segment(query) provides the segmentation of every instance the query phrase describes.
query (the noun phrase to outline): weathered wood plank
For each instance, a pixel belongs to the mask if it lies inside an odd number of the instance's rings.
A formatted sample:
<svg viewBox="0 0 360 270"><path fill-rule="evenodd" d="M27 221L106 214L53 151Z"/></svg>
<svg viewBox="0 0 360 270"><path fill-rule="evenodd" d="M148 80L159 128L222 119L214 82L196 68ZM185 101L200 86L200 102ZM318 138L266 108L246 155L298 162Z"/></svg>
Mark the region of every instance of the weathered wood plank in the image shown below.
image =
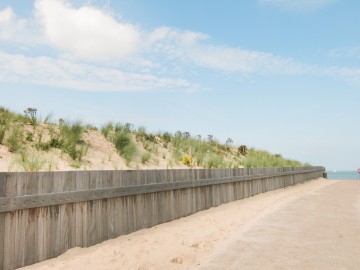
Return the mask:
<svg viewBox="0 0 360 270"><path fill-rule="evenodd" d="M70 204L66 204L65 207L65 211L66 215L68 218L68 236L67 234L68 240L68 248L72 248L76 246L76 203L72 203Z"/></svg>
<svg viewBox="0 0 360 270"><path fill-rule="evenodd" d="M16 173L10 173L6 175L5 192L5 196L9 197L14 196L16 196L17 188L16 183L17 185L17 179L16 181L18 174Z"/></svg>
<svg viewBox="0 0 360 270"><path fill-rule="evenodd" d="M4 265L3 266L4 258L4 247L5 229L5 217L6 213L0 213L0 270L3 269Z"/></svg>
<svg viewBox="0 0 360 270"><path fill-rule="evenodd" d="M32 264L36 262L36 254L37 250L35 248L34 249L36 240L35 233L35 223L38 217L37 218L37 213L36 208L32 208L34 209L30 209L26 210L27 214L27 219L24 220L25 224L25 244L24 242L25 250L25 263L20 266L28 265Z"/></svg>
<svg viewBox="0 0 360 270"><path fill-rule="evenodd" d="M0 173L0 197L5 197L6 195L6 188L7 174L5 173Z"/></svg>
<svg viewBox="0 0 360 270"><path fill-rule="evenodd" d="M15 227L15 238L14 242L15 246L14 245L15 253L15 267L20 267L24 265L25 265L26 245L26 235L28 219L28 210L20 210L16 212L15 213L14 223Z"/></svg>
<svg viewBox="0 0 360 270"><path fill-rule="evenodd" d="M36 262L44 260L47 258L46 255L45 249L46 249L45 245L47 236L44 232L46 232L46 223L47 207L41 207L35 209L36 213L35 226L35 260Z"/></svg>
<svg viewBox="0 0 360 270"><path fill-rule="evenodd" d="M15 256L16 252L15 248L16 222L16 217L15 219L16 214L15 212L11 212L9 213L5 213L5 222L4 220L5 225L4 246L3 265L3 269L5 270L10 269L14 269L16 266Z"/></svg>
<svg viewBox="0 0 360 270"><path fill-rule="evenodd" d="M81 203L75 203L75 210L74 208L75 214L75 246L82 247L83 247L83 211L82 206L83 202L79 202Z"/></svg>

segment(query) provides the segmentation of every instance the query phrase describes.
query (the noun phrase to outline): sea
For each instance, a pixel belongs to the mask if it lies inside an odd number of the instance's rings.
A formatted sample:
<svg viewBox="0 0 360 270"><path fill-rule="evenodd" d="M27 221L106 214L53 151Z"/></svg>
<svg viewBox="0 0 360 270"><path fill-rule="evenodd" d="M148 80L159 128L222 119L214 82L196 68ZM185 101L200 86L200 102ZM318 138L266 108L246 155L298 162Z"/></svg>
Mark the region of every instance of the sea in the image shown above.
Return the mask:
<svg viewBox="0 0 360 270"><path fill-rule="evenodd" d="M360 175L356 170L354 171L327 171L327 176L329 180L360 180Z"/></svg>

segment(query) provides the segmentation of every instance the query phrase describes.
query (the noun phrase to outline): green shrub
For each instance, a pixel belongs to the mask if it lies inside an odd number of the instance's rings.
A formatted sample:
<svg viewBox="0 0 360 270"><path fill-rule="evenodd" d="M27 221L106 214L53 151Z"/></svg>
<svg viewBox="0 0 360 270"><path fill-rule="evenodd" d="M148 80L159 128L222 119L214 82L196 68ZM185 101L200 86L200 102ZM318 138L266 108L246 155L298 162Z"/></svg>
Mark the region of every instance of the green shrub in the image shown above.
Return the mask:
<svg viewBox="0 0 360 270"><path fill-rule="evenodd" d="M98 128L95 126L91 124L87 124L85 127L86 130L98 131Z"/></svg>
<svg viewBox="0 0 360 270"><path fill-rule="evenodd" d="M37 109L35 108L30 108L30 107L25 110L24 111L26 119L27 117L30 121L31 125L36 125L37 123Z"/></svg>
<svg viewBox="0 0 360 270"><path fill-rule="evenodd" d="M163 139L165 143L170 143L171 141L171 134L169 132L165 132L162 136Z"/></svg>
<svg viewBox="0 0 360 270"><path fill-rule="evenodd" d="M142 164L144 164L149 161L151 157L151 153L147 152L146 152L141 156L141 160Z"/></svg>
<svg viewBox="0 0 360 270"><path fill-rule="evenodd" d="M5 126L0 126L0 144L2 144L4 140L5 136L6 130Z"/></svg>
<svg viewBox="0 0 360 270"><path fill-rule="evenodd" d="M220 168L225 167L224 165L224 161L222 157L216 155L212 155L207 159L206 166L209 168Z"/></svg>
<svg viewBox="0 0 360 270"><path fill-rule="evenodd" d="M16 152L18 151L22 148L23 144L22 140L23 138L23 130L18 126L14 126L11 131L9 136L7 139L7 145L10 152Z"/></svg>
<svg viewBox="0 0 360 270"><path fill-rule="evenodd" d="M197 154L195 157L196 161L196 165L199 166L201 166L204 162L205 158L205 154L201 153Z"/></svg>
<svg viewBox="0 0 360 270"><path fill-rule="evenodd" d="M33 140L33 133L29 132L27 132L26 135L26 140L30 142L34 141Z"/></svg>
<svg viewBox="0 0 360 270"><path fill-rule="evenodd" d="M136 146L132 141L130 134L123 132L119 132L121 133L117 133L114 139L114 144L119 154L125 158L127 164L128 166L134 157L137 151L137 147Z"/></svg>
<svg viewBox="0 0 360 270"><path fill-rule="evenodd" d="M244 166L249 168L264 167L298 167L303 165L300 162L283 158L280 154L273 155L266 151L260 150L250 149L247 154L247 156L244 161Z"/></svg>
<svg viewBox="0 0 360 270"><path fill-rule="evenodd" d="M74 160L80 161L86 153L89 146L84 144L84 143L81 139L82 134L84 129L80 121L77 121L71 124L64 121L60 127L60 133L58 138L54 138L50 141L51 145L59 146L63 152L68 154Z"/></svg>
<svg viewBox="0 0 360 270"><path fill-rule="evenodd" d="M137 140L141 141L142 143L145 139L146 134L146 130L145 127L141 127L143 126L139 127L138 128L136 135L135 135Z"/></svg>
<svg viewBox="0 0 360 270"><path fill-rule="evenodd" d="M25 150L21 150L15 157L12 161L10 165L10 171L14 169L17 170L22 170L28 172L34 172L39 171L43 169L46 163L46 161L42 156L40 153L33 151Z"/></svg>

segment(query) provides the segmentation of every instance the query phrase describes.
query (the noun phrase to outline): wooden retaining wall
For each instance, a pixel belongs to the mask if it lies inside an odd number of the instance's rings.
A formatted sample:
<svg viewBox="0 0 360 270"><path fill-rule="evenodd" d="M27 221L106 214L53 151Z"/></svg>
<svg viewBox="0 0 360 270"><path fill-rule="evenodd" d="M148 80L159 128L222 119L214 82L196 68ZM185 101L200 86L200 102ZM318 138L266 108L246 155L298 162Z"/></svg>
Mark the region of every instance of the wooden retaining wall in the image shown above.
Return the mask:
<svg viewBox="0 0 360 270"><path fill-rule="evenodd" d="M115 237L186 216L205 209L260 193L296 184L323 176L325 169L321 167L304 167L300 168L219 169L144 170L114 171L92 171L13 173L0 173L0 269L13 269L55 257L76 246L87 247Z"/></svg>

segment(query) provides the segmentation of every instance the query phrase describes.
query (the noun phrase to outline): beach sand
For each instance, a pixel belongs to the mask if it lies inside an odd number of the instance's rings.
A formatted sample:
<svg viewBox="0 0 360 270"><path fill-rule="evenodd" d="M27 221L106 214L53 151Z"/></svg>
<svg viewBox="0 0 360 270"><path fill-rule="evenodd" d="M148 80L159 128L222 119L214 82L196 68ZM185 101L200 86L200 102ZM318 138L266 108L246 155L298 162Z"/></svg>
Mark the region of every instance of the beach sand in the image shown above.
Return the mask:
<svg viewBox="0 0 360 270"><path fill-rule="evenodd" d="M360 264L360 247L357 240L360 239L360 202L359 198L360 182L352 181L328 181L321 178L306 183L258 195L245 199L226 204L180 219L116 238L88 248L74 248L60 256L22 269L151 269L356 269Z"/></svg>

